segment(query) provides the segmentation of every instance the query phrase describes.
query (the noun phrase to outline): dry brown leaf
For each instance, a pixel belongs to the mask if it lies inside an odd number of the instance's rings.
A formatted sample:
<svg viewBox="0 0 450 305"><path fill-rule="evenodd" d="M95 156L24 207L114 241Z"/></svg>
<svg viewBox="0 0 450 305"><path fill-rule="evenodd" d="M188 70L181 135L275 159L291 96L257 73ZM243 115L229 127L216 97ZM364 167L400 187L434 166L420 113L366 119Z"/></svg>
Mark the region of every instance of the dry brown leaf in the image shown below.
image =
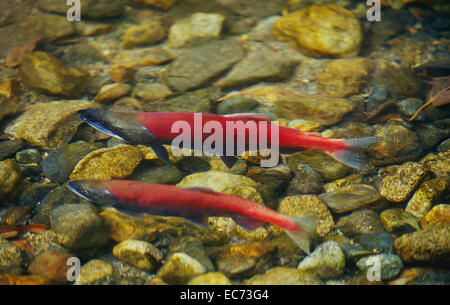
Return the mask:
<svg viewBox="0 0 450 305"><path fill-rule="evenodd" d="M365 122L373 122L376 118L379 115L383 112L390 107L394 105L394 102L390 101L386 101L377 107L373 110L369 112L365 113L363 118L360 119Z"/></svg>
<svg viewBox="0 0 450 305"><path fill-rule="evenodd" d="M431 98L423 105L419 108L416 112L409 120L409 122L413 121L419 114L424 108L431 104L435 107L445 105L450 103L450 95L448 83L446 84L441 84L441 83L435 87L434 85L432 86L436 88L434 90L437 93L433 94L430 94ZM437 90L437 88L443 88L442 90L438 91ZM429 91L433 91L433 88ZM438 100L438 102L435 101Z"/></svg>
<svg viewBox="0 0 450 305"><path fill-rule="evenodd" d="M21 227L21 231L25 231L27 232L34 233L38 234L44 231L45 231L50 228L48 225L42 224L31 224L29 225L28 225Z"/></svg>
<svg viewBox="0 0 450 305"><path fill-rule="evenodd" d="M0 233L15 232L23 232L40 233L50 228L49 226L42 224L31 224L29 225L20 226L10 225L0 225Z"/></svg>
<svg viewBox="0 0 450 305"><path fill-rule="evenodd" d="M43 285L47 283L47 281L41 277L36 275L19 276L15 275L4 274L0 274L0 285Z"/></svg>
<svg viewBox="0 0 450 305"><path fill-rule="evenodd" d="M36 255L36 254L33 250L31 246L27 240L23 239L24 240L12 241L11 243L18 247L26 252L33 254L31 255Z"/></svg>
<svg viewBox="0 0 450 305"><path fill-rule="evenodd" d="M19 66L22 62L25 56L30 53L34 50L37 44L42 39L41 35L33 38L19 46L11 50L8 54L6 59L5 64L7 67L12 68Z"/></svg>
<svg viewBox="0 0 450 305"><path fill-rule="evenodd" d="M434 98L432 105L435 107L437 107L448 104L450 103L450 77L445 77L447 78L442 78L436 79L433 81L431 90L428 92L427 99L429 100Z"/></svg>

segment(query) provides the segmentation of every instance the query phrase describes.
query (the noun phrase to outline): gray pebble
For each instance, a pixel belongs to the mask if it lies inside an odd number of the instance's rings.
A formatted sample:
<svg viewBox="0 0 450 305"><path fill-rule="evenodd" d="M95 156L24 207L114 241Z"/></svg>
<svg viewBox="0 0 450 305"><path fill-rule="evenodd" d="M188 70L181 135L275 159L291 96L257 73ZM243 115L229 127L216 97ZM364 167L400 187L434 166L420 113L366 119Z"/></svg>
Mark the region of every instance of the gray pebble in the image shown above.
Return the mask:
<svg viewBox="0 0 450 305"><path fill-rule="evenodd" d="M84 249L100 247L106 244L109 239L108 232L109 234L108 228L98 214L96 209L91 204L65 204L54 209L50 215L50 221L52 229L58 234L58 242L64 246L72 250Z"/></svg>
<svg viewBox="0 0 450 305"><path fill-rule="evenodd" d="M372 274L375 278L377 275L377 266L380 267L379 271L379 275L381 280L386 280L391 279L397 276L403 268L403 263L399 256L392 254L379 254L381 255L376 255L365 257L361 259L357 262L357 266L361 271L366 272L373 270L374 273Z"/></svg>

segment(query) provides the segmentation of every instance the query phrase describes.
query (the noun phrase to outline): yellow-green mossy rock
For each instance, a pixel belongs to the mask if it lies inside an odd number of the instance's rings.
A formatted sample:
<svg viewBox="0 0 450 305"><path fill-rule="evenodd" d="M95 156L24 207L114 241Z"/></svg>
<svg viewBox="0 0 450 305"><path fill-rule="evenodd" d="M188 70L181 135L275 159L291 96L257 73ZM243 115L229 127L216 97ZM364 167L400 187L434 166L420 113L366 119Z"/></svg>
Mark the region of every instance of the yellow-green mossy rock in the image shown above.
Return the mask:
<svg viewBox="0 0 450 305"><path fill-rule="evenodd" d="M340 179L334 180L325 184L324 184L323 188L325 192L331 192L335 191L340 188L351 184L362 184L364 183L364 179L362 175L358 174L353 174L346 177Z"/></svg>
<svg viewBox="0 0 450 305"><path fill-rule="evenodd" d="M450 205L448 204L441 204L434 206L425 216L422 220L421 223L422 228L425 229L436 225L445 224L450 225Z"/></svg>
<svg viewBox="0 0 450 305"><path fill-rule="evenodd" d="M210 272L205 274L197 276L189 281L187 285L229 285L233 284L231 282L223 273L219 272Z"/></svg>
<svg viewBox="0 0 450 305"><path fill-rule="evenodd" d="M422 183L409 201L405 209L405 211L421 219L426 215L433 205L444 191L448 190L449 179L445 177L438 177L433 179L426 181Z"/></svg>
<svg viewBox="0 0 450 305"><path fill-rule="evenodd" d="M135 26L128 28L125 33L122 37L122 44L123 48L128 49L136 46L149 45L157 43L165 39L167 35L167 29L160 22L155 20L152 20Z"/></svg>
<svg viewBox="0 0 450 305"><path fill-rule="evenodd" d="M69 178L72 179L111 179L115 178L117 179L124 178L132 174L134 170L141 161L143 157L141 151L136 147L128 145L121 145L110 148L105 148L96 150L90 153L77 164Z"/></svg>
<svg viewBox="0 0 450 305"><path fill-rule="evenodd" d="M407 162L401 165L393 165L380 170L379 174L382 178L379 188L379 191L381 195L391 202L402 202L408 198L419 183L420 183L426 172L424 166L415 162Z"/></svg>
<svg viewBox="0 0 450 305"><path fill-rule="evenodd" d="M270 101L262 103L273 107L277 116L283 118L290 120L297 119L306 119L320 124L325 126L334 125L343 119L343 117L354 110L355 106L353 101L341 98L333 98L321 96L308 96L302 97L275 95Z"/></svg>
<svg viewBox="0 0 450 305"><path fill-rule="evenodd" d="M32 144L45 148L55 148L60 147L65 144L69 143L76 132L78 127L82 122L77 114L78 110L90 108L98 108L97 104L88 101L80 100L75 100L71 101L63 101L35 104L27 108L23 114L5 128L5 133L24 140Z"/></svg>
<svg viewBox="0 0 450 305"><path fill-rule="evenodd" d="M317 77L317 88L319 92L332 97L346 97L360 93L360 92L366 81L366 78L373 69L373 63L371 60L364 58L357 57L355 58L346 58L333 60L327 65L324 72Z"/></svg>
<svg viewBox="0 0 450 305"><path fill-rule="evenodd" d="M380 218L386 231L390 233L403 232L409 232L420 229L419 220L413 215L407 212L405 212L403 208L395 208L391 209L386 209L380 213Z"/></svg>
<svg viewBox="0 0 450 305"><path fill-rule="evenodd" d="M44 93L49 95L65 97L66 98L77 98L82 96L87 84L87 79L85 74L74 68L65 66L53 56L47 53L39 51L34 51L25 57L20 67L20 72L21 78L27 87Z"/></svg>
<svg viewBox="0 0 450 305"><path fill-rule="evenodd" d="M424 165L426 169L431 172L438 177L450 177L450 150L445 152L441 152L436 154L432 153L427 154L424 158L421 159L420 163Z"/></svg>
<svg viewBox="0 0 450 305"><path fill-rule="evenodd" d="M299 164L306 164L319 173L322 178L326 181L330 181L338 179L344 177L350 171L349 167L337 161L322 151L317 149L309 149L309 150L298 152L287 156L287 164L292 171L295 171Z"/></svg>
<svg viewBox="0 0 450 305"><path fill-rule="evenodd" d="M196 276L206 273L206 268L200 263L195 259L184 253L175 253L170 256L162 267L158 271L157 276L164 280L166 283L173 284L179 284L177 285L187 284L190 280Z"/></svg>
<svg viewBox="0 0 450 305"><path fill-rule="evenodd" d="M0 199L7 194L11 193L17 185L20 180L21 176L20 169L15 160L11 159L7 159L0 162Z"/></svg>
<svg viewBox="0 0 450 305"><path fill-rule="evenodd" d="M1 94L1 91L0 94L0 121L4 118L15 114L19 112L21 107L20 106L14 99L10 99Z"/></svg>
<svg viewBox="0 0 450 305"><path fill-rule="evenodd" d="M209 188L217 192L222 192L228 194L239 196L258 202L262 202L259 192L261 185L248 177L217 171L210 171L195 173L187 176L176 185L180 187L194 187L196 186Z"/></svg>
<svg viewBox="0 0 450 305"><path fill-rule="evenodd" d="M394 241L394 247L396 252L402 259L406 263L436 263L439 265L447 265L450 261L450 224L443 224L441 225L432 226L426 229L403 235Z"/></svg>
<svg viewBox="0 0 450 305"><path fill-rule="evenodd" d="M316 57L342 57L355 56L359 53L362 36L361 26L359 20L355 17L353 13L339 6L330 4L331 5L312 5L294 12L280 19L275 25L272 32L277 40L289 42L306 55Z"/></svg>
<svg viewBox="0 0 450 305"><path fill-rule="evenodd" d="M265 273L256 275L244 282L247 285L319 285L323 284L322 281L315 276L307 272L300 270L296 268L280 267L276 267L269 270Z"/></svg>
<svg viewBox="0 0 450 305"><path fill-rule="evenodd" d="M114 209L104 209L99 215L104 220L108 227L109 237L116 242L132 239L150 242L165 234L173 235L178 237L187 236L192 236L198 238L205 245L223 243L228 239L227 235L208 227L201 228L185 219L180 217L164 217L144 214L139 218L134 217L121 213Z"/></svg>
<svg viewBox="0 0 450 305"><path fill-rule="evenodd" d="M145 241L135 240L125 240L116 245L113 249L113 255L119 259L123 262L134 266L138 268L151 271L156 269L161 262L163 258L162 253L156 247L149 243Z"/></svg>
<svg viewBox="0 0 450 305"><path fill-rule="evenodd" d="M113 273L114 271L112 265L102 260L94 259L89 261L89 262L82 266L81 270L80 275L76 280L75 285L99 285L112 284L113 278Z"/></svg>
<svg viewBox="0 0 450 305"><path fill-rule="evenodd" d="M316 195L300 195L296 196L289 196L284 198L280 203L277 211L283 214L289 215L301 218L302 217L313 217L319 220L316 230L316 232L319 236L323 236L330 232L334 227L334 223L333 218L328 208L322 200Z"/></svg>

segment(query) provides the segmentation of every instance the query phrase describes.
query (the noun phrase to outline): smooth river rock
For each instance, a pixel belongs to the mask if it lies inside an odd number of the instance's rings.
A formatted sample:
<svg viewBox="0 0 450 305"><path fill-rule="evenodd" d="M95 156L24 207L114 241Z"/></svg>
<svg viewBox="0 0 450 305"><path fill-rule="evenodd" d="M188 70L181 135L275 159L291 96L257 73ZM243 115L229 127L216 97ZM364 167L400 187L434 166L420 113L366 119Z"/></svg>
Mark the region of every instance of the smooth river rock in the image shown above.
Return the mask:
<svg viewBox="0 0 450 305"><path fill-rule="evenodd" d="M373 186L362 184L352 184L340 188L335 191L327 193L320 195L320 197L330 209L334 212L339 214L344 213L358 209L362 207L368 207L374 205L382 198L378 192Z"/></svg>
<svg viewBox="0 0 450 305"><path fill-rule="evenodd" d="M37 146L45 148L56 148L68 143L72 138L76 132L78 126L82 123L76 111L88 108L99 108L96 104L88 101L80 100L73 100L71 101L61 101L46 103L41 103L35 104L27 108L25 112L14 121L6 127L5 132L8 134L26 141Z"/></svg>
<svg viewBox="0 0 450 305"><path fill-rule="evenodd" d="M288 41L306 55L318 57L343 57L354 56L359 53L360 45L362 38L362 32L359 20L349 11L337 5L329 4L331 5L312 5L294 12L278 20L273 29L273 33L276 38L281 41Z"/></svg>
<svg viewBox="0 0 450 305"><path fill-rule="evenodd" d="M204 44L200 46L189 49L167 66L160 74L161 80L167 84L172 90L179 91L184 91L204 85L213 78L217 77L228 69L234 64L242 59L244 52L242 45L236 40L230 39L220 41L216 41Z"/></svg>

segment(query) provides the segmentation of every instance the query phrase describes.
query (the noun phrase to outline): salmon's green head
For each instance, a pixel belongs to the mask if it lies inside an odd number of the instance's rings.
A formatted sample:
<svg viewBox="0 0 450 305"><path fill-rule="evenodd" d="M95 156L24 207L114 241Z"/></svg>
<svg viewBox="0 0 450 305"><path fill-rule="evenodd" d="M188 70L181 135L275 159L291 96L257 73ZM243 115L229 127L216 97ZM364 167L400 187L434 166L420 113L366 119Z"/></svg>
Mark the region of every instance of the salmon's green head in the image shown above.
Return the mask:
<svg viewBox="0 0 450 305"><path fill-rule="evenodd" d="M72 180L65 185L72 191L76 194L83 198L101 205L113 205L117 203L117 199L110 193L108 186L108 181L102 180Z"/></svg>
<svg viewBox="0 0 450 305"><path fill-rule="evenodd" d="M107 111L91 108L78 111L80 119L96 129L102 132L122 140L130 144L150 144L155 141L155 137L148 129L144 127L136 117L137 113L135 112L123 112Z"/></svg>

